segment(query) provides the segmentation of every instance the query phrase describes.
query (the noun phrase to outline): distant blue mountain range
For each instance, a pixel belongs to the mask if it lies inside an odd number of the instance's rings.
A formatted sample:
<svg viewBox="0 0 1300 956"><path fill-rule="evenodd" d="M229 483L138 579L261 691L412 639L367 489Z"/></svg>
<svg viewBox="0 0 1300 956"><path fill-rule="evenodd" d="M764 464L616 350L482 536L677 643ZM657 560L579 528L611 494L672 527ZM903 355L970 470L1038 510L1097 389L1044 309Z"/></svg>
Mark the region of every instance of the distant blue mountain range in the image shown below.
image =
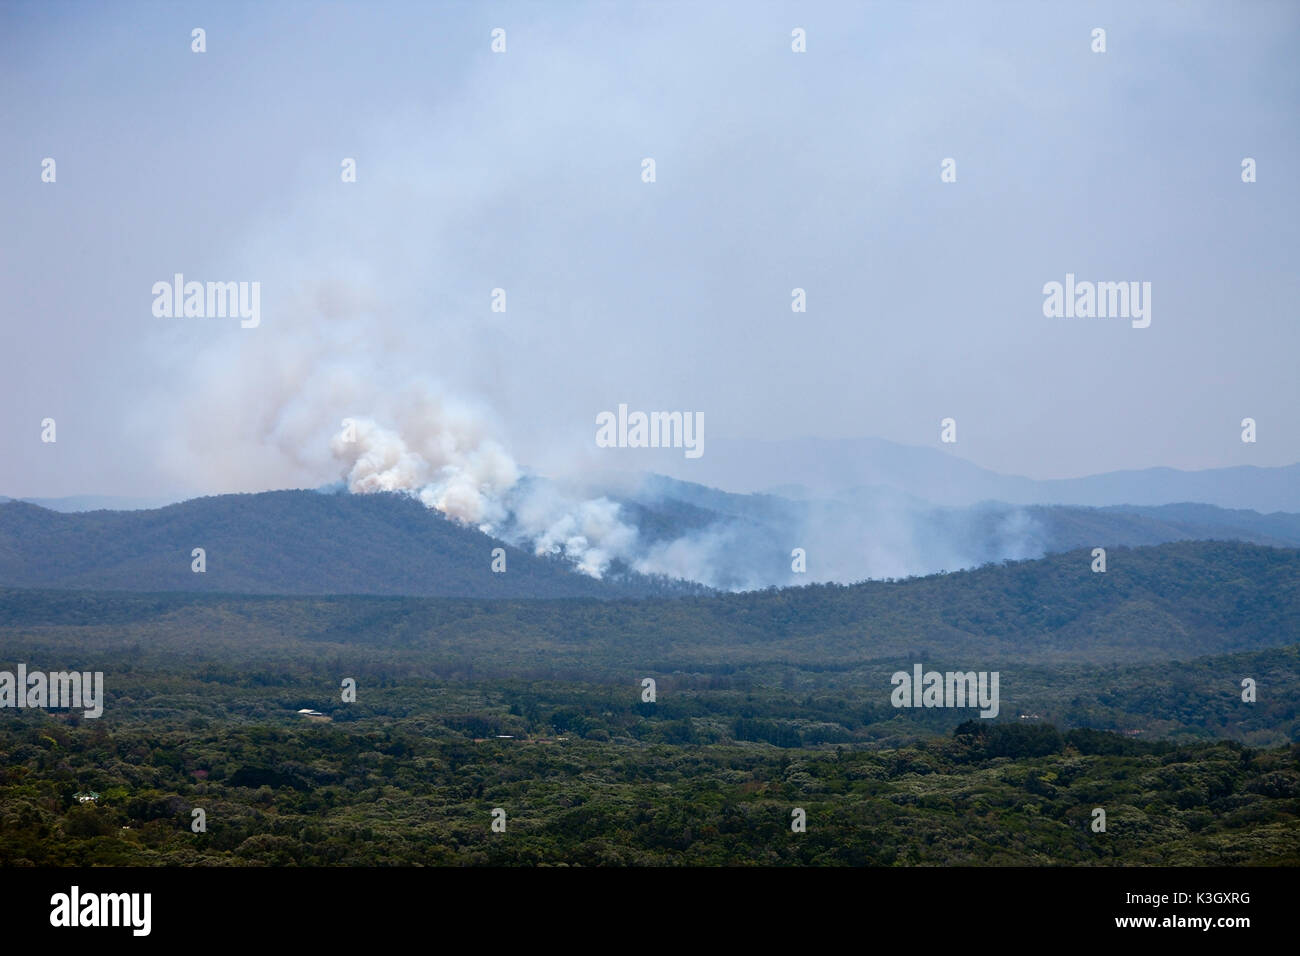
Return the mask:
<svg viewBox="0 0 1300 956"><path fill-rule="evenodd" d="M739 492L772 491L788 496L827 496L864 487L902 492L935 505L966 506L989 500L1013 504L1116 505L1157 505L1191 502L1263 512L1300 512L1300 464L1278 467L1239 466L1193 471L1162 468L1109 472L1077 478L1041 480L993 472L938 448L909 446L873 438L834 440L813 438L773 441L712 439L703 457L688 462L678 453L644 449L618 450L619 467L647 468L692 482Z"/></svg>

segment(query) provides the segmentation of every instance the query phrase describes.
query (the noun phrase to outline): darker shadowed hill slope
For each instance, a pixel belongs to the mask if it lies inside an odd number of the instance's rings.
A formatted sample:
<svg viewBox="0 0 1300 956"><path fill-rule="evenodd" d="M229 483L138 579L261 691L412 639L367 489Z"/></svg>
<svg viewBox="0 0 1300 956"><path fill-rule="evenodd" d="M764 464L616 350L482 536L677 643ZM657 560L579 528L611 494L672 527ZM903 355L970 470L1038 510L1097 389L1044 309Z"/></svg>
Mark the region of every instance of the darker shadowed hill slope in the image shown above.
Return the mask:
<svg viewBox="0 0 1300 956"><path fill-rule="evenodd" d="M327 495L306 490L198 498L156 510L59 513L18 501L0 505L0 585L19 587L316 595L345 594L533 598L587 597L604 598L683 592L688 587L626 573L601 582L577 572L563 560L534 556L451 520L404 495ZM506 548L507 572L492 573L492 549ZM190 568L193 548L205 549L206 572L197 574Z"/></svg>
<svg viewBox="0 0 1300 956"><path fill-rule="evenodd" d="M478 600L377 597L245 597L230 595L136 594L35 590L0 590L0 635L15 654L19 643L62 627L85 632L77 647L128 647L151 654L171 648L199 651L225 661L273 653L296 659L325 645L390 649L408 666L440 673L512 674L568 671L606 676L793 666L844 676L871 661L956 663L967 669L993 669L1012 661L1076 662L1095 665L1193 659L1300 643L1300 551L1228 542L1179 542L1148 548L1111 550L1106 573L1093 573L1089 551L908 580L813 586L667 600L592 601Z"/></svg>

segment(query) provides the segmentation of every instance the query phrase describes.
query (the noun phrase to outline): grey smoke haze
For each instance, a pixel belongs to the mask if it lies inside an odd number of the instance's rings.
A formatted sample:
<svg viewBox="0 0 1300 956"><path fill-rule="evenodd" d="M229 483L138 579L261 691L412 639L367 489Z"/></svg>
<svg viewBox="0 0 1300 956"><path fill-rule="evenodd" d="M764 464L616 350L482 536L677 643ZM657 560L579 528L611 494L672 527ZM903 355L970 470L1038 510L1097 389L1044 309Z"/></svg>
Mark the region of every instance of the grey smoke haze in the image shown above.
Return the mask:
<svg viewBox="0 0 1300 956"><path fill-rule="evenodd" d="M0 355L0 491L15 496L198 494L318 485L342 478L413 490L451 514L573 552L594 571L613 556L703 570L737 540L718 530L651 544L591 493L523 500L528 469L566 481L604 468L651 467L594 448L595 414L619 405L704 412L706 456L672 466L677 477L702 481L727 440L868 437L937 448L998 472L1056 479L1126 468L1293 464L1300 459L1296 246L1300 12L1293 4L1000 4L256 5L82 7L15 3L0 8L0 68L7 147L0 156L0 300L8 347ZM1066 275L1153 283L1152 324L1043 318L1041 287ZM242 330L236 320L153 318L150 287L180 271L189 279L261 282L261 326ZM871 532L883 569L961 559L968 549L925 538L900 508L863 507L861 528L826 517L825 540ZM333 444L344 418L370 421L378 462L359 463ZM938 421L958 419L959 444L938 445ZM1259 443L1239 442L1242 417L1259 420ZM1259 182L1240 182L1241 157L1258 159ZM808 30L808 54L790 53L792 27ZM957 159L958 183L939 183L942 158ZM58 444L38 441L44 417L58 420ZM207 29L208 53L189 52L193 26ZM508 53L491 54L489 32L507 28ZM1108 52L1089 51L1092 27L1108 29ZM791 288L807 289L808 313L790 312ZM342 158L357 159L358 183L340 183ZM44 156L58 160L57 184L39 181ZM507 290L507 312L489 310L491 289ZM645 156L657 160L657 183L639 180ZM1015 552L1032 529L1010 530L1004 549Z"/></svg>

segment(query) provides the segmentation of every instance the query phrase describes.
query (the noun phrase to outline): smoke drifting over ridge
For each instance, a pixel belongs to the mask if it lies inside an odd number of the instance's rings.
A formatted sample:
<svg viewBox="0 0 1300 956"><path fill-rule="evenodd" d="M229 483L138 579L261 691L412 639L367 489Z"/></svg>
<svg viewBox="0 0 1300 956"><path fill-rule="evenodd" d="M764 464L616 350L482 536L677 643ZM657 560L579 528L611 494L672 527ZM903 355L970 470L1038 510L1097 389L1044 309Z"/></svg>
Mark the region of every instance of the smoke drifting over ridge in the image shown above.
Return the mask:
<svg viewBox="0 0 1300 956"><path fill-rule="evenodd" d="M1020 512L938 511L923 501L886 493L835 495L803 501L760 495L738 495L645 475L656 462L641 449L595 449L595 413L616 399L592 406L590 418L549 413L542 395L531 418L506 422L472 395L497 395L489 381L472 384L474 366L491 365L490 355L459 348L468 333L413 336L413 320L393 317L429 309L411 292L409 301L376 294L362 277L298 283L299 294L277 302L274 291L267 296L268 320L260 328L214 339L191 358L185 387L174 386L150 408L162 410L169 440L159 443L161 469L213 491L259 491L277 487L317 487L342 480L351 494L397 492L517 547L571 561L580 572L600 578L614 570L682 578L726 590L904 576L1044 553L1041 531ZM516 456L511 435L523 431L555 439L544 473L528 469ZM792 549L807 550L807 573L792 572ZM625 471L597 476L600 465ZM181 339L191 331L180 325L172 330ZM446 318L442 325L475 327Z"/></svg>
<svg viewBox="0 0 1300 956"><path fill-rule="evenodd" d="M500 443L486 435L481 422L465 409L428 395L405 415L406 426L401 433L364 418L348 421L331 443L332 453L346 465L345 481L351 493L400 491L416 496L425 506L517 545L528 546L538 555L555 554L569 558L583 572L599 578L613 560L636 561L637 530L619 519L619 504L604 497L579 501L554 488L521 482L521 469Z"/></svg>
<svg viewBox="0 0 1300 956"><path fill-rule="evenodd" d="M595 414L630 399L634 407L700 409L740 428L776 428L768 394L737 387L726 369L737 353L726 322L691 324L692 349L677 348L682 334L662 334L673 308L652 294L675 268L626 270L621 246L591 245L609 211L580 216L569 206L532 216L532 205L502 197L533 196L537 159L509 148L515 134L483 122L478 108L460 119L470 132L434 146L411 131L441 126L422 116L370 134L366 182L327 193L314 181L282 212L251 231L230 258L176 264L187 275L245 277L262 283L262 322L255 330L167 319L147 345L157 368L175 368L171 382L161 375L155 401L141 404L136 426L157 456L158 472L202 493L322 486L342 479L351 493L398 492L513 545L570 560L581 572L598 577L625 569L736 589L924 573L1041 551L1036 542L1009 543L934 522L924 502L872 501L765 502L727 494L701 504L682 486L591 477L596 467L651 471L655 460L641 449L596 449ZM619 311L618 330L608 348L595 346L612 301ZM499 283L510 286L510 312L492 313L486 293ZM793 573L791 551L808 551L808 573ZM529 117L529 137L549 136L546 118ZM559 265L556 249L589 249L589 254ZM638 208L645 193L605 198ZM706 278L686 269L690 287ZM836 380L829 367L818 381Z"/></svg>
<svg viewBox="0 0 1300 956"><path fill-rule="evenodd" d="M346 486L351 493L400 492L414 496L430 508L536 554L562 556L586 574L601 578L614 563L635 572L681 578L725 589L749 589L814 580L849 582L871 577L898 577L971 566L995 560L1037 557L1044 553L1043 530L1023 509L994 505L970 509L937 509L903 495L882 490L845 497L800 502L772 496L742 496L701 488L705 501L690 503L693 486L651 476L628 482L609 478L603 494L591 495L539 476L528 475L468 408L430 395L405 410L401 432L365 419L349 420L330 446L344 466ZM808 573L795 574L790 566L792 546L803 547L810 556ZM644 533L638 522L660 526Z"/></svg>
<svg viewBox="0 0 1300 956"><path fill-rule="evenodd" d="M275 487L316 487L342 479L351 493L401 492L418 498L424 505L521 548L569 559L581 572L600 578L614 562L639 573L680 576L708 583L714 576L702 562L682 560L694 548L643 539L618 502L596 491L578 494L561 473L554 481L527 474L509 449L509 429L486 404L464 397L479 390L465 384L480 366L492 366L491 355L464 345L475 324L454 319L456 309L429 323L435 335L417 335L415 316L429 311L429 298L419 287L390 288L340 264L333 279L290 278L277 287L297 290L282 298L269 291L266 305L276 316L257 329L208 341L197 354L190 354L193 329L175 324L161 350L173 357L184 350L188 364L185 384L159 382L160 393L137 427L164 429L170 440L158 443L159 469L207 491L260 491ZM569 474L581 472L594 450L594 410L586 442L570 442ZM567 430L536 420L515 423L517 428L553 435ZM460 378L456 385L438 381L444 371Z"/></svg>
<svg viewBox="0 0 1300 956"><path fill-rule="evenodd" d="M348 420L343 431L330 443L334 455L349 465L345 479L350 492L403 491L416 493L424 505L490 532L506 515L499 496L515 485L520 473L514 461L494 440L466 441L461 424L444 417L441 403L430 403L434 406L419 420L422 434L412 437L412 443L398 433L368 419Z"/></svg>
<svg viewBox="0 0 1300 956"><path fill-rule="evenodd" d="M958 512L939 516L927 503L900 496L856 496L810 501L728 493L639 474L592 476L601 460L630 470L654 464L635 450L594 449L595 419L558 423L535 419L513 423L545 434L577 434L544 475L528 470L513 454L509 429L486 404L467 398L472 388L442 384L422 369L435 361L419 344L394 334L387 318L391 304L368 292L363 282L304 283L302 295L275 305L276 320L256 330L216 340L194 358L185 400L154 405L172 416L163 422L176 438L160 444L164 469L223 491L260 491L273 487L326 485L342 479L351 494L394 492L411 495L430 508L534 554L561 556L585 574L601 578L613 569L685 579L725 589L905 576L1044 552L1033 524ZM808 551L808 573L793 573L790 552L797 547Z"/></svg>

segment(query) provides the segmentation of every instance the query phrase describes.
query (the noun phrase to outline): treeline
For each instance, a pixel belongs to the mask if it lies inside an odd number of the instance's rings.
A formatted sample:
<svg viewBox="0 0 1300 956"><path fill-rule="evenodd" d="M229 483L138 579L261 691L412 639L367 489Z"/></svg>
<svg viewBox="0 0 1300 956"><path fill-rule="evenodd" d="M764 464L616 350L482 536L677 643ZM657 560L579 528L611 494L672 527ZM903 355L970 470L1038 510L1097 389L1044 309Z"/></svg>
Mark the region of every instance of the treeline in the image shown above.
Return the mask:
<svg viewBox="0 0 1300 956"><path fill-rule="evenodd" d="M1107 573L1093 573L1088 552L906 581L798 588L669 600L544 601L331 597L258 597L0 589L0 637L13 646L37 634L97 648L138 648L145 657L181 653L219 665L251 658L317 659L328 653L374 659L374 649L412 674L464 679L549 676L607 680L635 671L719 674L769 666L825 675L828 679L883 661L895 666L940 660L964 670L993 670L1009 664L1178 661L1293 644L1300 631L1300 551L1222 542L1185 542L1109 553Z"/></svg>
<svg viewBox="0 0 1300 956"><path fill-rule="evenodd" d="M873 752L840 746L811 750L752 744L633 743L592 739L475 740L432 732L429 715L328 724L247 725L234 721L200 721L184 731L37 717L0 723L0 863L7 865L715 865L1300 864L1300 747L1257 750L1230 742L1189 745L1139 742L1097 731L972 721L951 736ZM491 830L492 811L506 813L506 832ZM747 729L767 733L766 720L740 717ZM1091 829L1097 808L1106 812L1106 832ZM791 829L796 809L804 813L806 833Z"/></svg>

